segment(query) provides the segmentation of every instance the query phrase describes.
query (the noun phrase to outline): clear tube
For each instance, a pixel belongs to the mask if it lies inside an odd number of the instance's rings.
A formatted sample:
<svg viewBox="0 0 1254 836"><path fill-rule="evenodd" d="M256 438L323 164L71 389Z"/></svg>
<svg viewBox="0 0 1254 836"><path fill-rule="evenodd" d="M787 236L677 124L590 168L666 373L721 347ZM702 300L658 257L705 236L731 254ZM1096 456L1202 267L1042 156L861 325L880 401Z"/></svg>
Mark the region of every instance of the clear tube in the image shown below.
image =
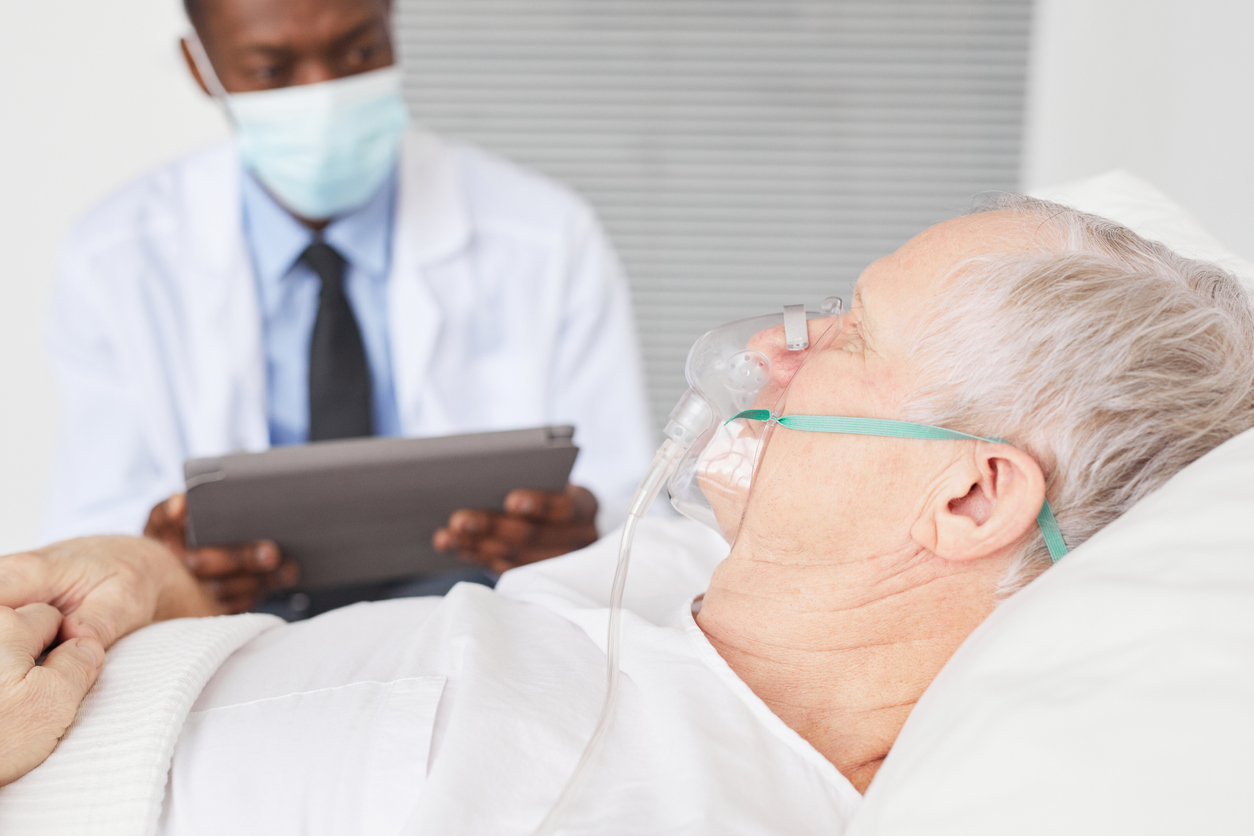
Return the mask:
<svg viewBox="0 0 1254 836"><path fill-rule="evenodd" d="M578 791L611 723L617 698L620 675L621 610L632 544L637 524L653 503L686 451L687 446L668 437L659 449L632 499L620 542L618 560L611 593L607 642L607 677L605 698L596 726L570 778L553 806L534 832L532 836L552 836Z"/></svg>

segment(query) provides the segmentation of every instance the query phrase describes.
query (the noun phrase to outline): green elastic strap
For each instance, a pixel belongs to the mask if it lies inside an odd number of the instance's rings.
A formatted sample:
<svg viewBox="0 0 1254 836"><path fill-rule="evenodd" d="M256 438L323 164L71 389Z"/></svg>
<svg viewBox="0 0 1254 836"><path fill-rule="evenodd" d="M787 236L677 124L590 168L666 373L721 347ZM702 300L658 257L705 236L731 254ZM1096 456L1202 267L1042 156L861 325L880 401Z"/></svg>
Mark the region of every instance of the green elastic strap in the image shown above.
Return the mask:
<svg viewBox="0 0 1254 836"><path fill-rule="evenodd" d="M838 433L912 439L939 440L977 440L995 443L1008 443L1005 439L979 436L939 427L892 420L881 419L804 415L787 415L776 418L766 409L749 409L735 415L727 421L739 419L776 423L796 431ZM1037 516L1037 522L1054 564L1068 552L1056 519L1046 498Z"/></svg>

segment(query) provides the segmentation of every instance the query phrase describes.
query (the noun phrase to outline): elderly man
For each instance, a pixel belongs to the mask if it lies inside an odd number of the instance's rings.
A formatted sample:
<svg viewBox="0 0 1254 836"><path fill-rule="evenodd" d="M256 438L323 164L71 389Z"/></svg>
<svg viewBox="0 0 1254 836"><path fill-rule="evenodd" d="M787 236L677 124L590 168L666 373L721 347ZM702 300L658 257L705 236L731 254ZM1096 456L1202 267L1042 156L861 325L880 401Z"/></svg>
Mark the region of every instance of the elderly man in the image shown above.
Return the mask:
<svg viewBox="0 0 1254 836"><path fill-rule="evenodd" d="M562 822L575 831L841 833L920 696L959 645L1009 591L1046 570L1050 556L1036 522L1047 497L1067 545L1073 549L1204 452L1254 425L1254 313L1236 280L1214 267L1185 259L1106 221L1049 204L1011 198L998 209L939 224L865 270L848 315L811 322L811 346L799 363L773 332L756 339L778 375L757 405L786 416L841 416L929 424L974 436L937 441L772 428L749 492L721 495L718 517L735 542L708 582L690 569L700 543L656 530L637 545L644 575L624 624L623 690L605 743ZM358 606L260 634L217 669L182 727L166 789L161 832L346 829L527 833L557 798L590 732L602 687L605 611L591 580L606 573L595 552L509 572L496 592L463 584L447 598ZM18 728L42 745L5 753L14 775L46 752L99 663L98 643L162 615L203 613L208 605L174 559L149 543L128 554L123 541L88 542L1 562L0 594L9 606L49 600L68 614L61 633L79 643L47 657L65 672L59 713L34 734L17 685L5 695ZM11 683L35 677L30 658L55 628L56 614L40 608L11 615Z"/></svg>

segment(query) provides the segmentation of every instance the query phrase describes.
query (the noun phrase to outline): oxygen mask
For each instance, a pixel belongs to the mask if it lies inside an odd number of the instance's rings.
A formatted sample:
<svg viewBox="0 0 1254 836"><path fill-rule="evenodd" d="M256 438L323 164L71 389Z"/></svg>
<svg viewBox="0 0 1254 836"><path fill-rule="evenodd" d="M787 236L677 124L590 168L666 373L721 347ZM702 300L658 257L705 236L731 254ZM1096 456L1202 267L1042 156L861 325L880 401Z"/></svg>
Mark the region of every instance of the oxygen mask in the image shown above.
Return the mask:
<svg viewBox="0 0 1254 836"><path fill-rule="evenodd" d="M704 334L689 352L685 373L690 387L671 414L664 434L686 448L667 484L672 503L679 512L718 531L729 542L733 542L769 426L735 417L748 409L774 410L783 396L787 385L807 354L811 342L840 321L844 306L838 297L828 297L819 312L806 312L803 305L786 306L782 314L766 315L729 323Z"/></svg>

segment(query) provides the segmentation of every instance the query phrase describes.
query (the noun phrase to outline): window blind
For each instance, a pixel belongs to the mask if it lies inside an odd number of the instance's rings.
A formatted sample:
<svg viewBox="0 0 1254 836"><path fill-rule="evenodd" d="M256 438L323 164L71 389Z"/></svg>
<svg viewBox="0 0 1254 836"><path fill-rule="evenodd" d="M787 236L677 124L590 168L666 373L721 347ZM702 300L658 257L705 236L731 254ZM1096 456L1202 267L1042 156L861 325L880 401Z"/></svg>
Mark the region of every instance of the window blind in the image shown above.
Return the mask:
<svg viewBox="0 0 1254 836"><path fill-rule="evenodd" d="M927 226L966 210L980 192L1015 188L1018 171L1031 0L400 0L396 27L405 68L405 95L416 119L439 132L468 139L572 185L595 205L628 269L655 419L660 424L685 387L682 368L688 348L701 333L723 322L833 295L848 296L861 269Z"/></svg>

